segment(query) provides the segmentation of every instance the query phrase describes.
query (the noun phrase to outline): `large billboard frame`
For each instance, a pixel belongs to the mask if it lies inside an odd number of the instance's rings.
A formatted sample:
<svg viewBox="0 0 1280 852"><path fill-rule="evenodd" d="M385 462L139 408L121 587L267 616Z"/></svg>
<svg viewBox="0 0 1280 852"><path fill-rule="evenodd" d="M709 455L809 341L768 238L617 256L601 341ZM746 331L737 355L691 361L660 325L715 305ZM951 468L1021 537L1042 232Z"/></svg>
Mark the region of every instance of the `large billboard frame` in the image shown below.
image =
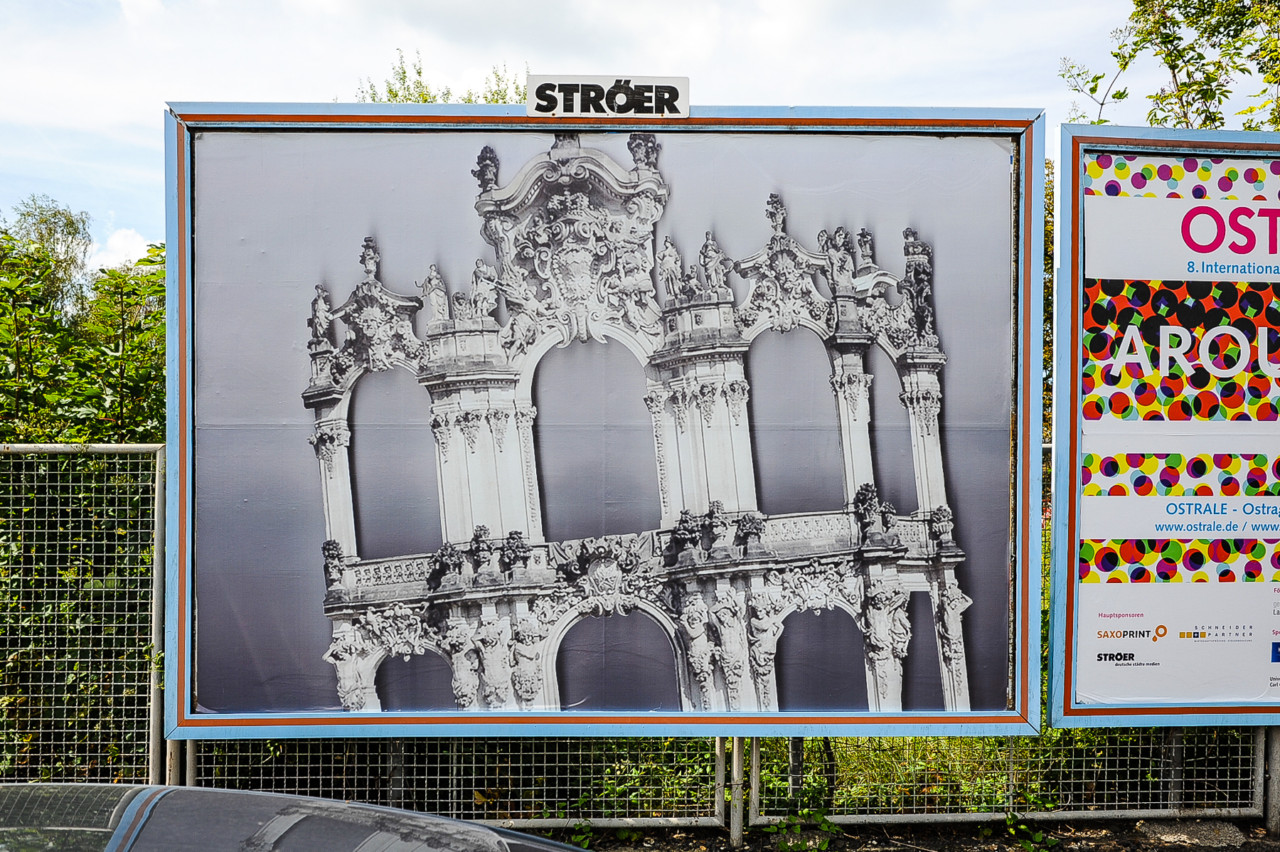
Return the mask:
<svg viewBox="0 0 1280 852"><path fill-rule="evenodd" d="M1061 166L1058 181L1059 263L1055 299L1055 359L1053 556L1050 582L1051 601L1049 723L1057 728L1127 725L1185 726L1280 723L1280 705L1260 700L1220 700L1187 694L1180 697L1154 694L1165 688L1147 684L1144 674L1159 667L1176 669L1175 677L1185 684L1201 684L1237 667L1231 656L1251 643L1254 625L1220 623L1207 612L1201 619L1185 610L1172 616L1167 602L1158 610L1136 612L1155 597L1140 597L1142 589L1158 590L1171 579L1192 587L1207 582L1210 589L1220 578L1250 588L1274 585L1264 557L1260 574L1256 566L1244 567L1250 556L1237 551L1233 540L1209 539L1189 542L1179 535L1169 540L1184 558L1165 550L1166 540L1158 537L1169 526L1151 526L1154 520L1179 521L1172 513L1191 510L1176 504L1200 501L1212 492L1215 512L1241 512L1234 502L1255 491L1238 491L1238 477L1223 491L1216 484L1189 491L1192 478L1168 457L1171 446L1184 461L1192 458L1178 443L1199 441L1200 454L1216 452L1229 468L1229 447L1258 444L1260 430L1209 422L1191 399L1184 427L1164 422L1149 426L1145 437L1137 427L1122 435L1112 464L1101 449L1086 456L1083 353L1084 352L1086 281L1112 280L1184 288L1186 283L1170 264L1176 258L1191 280L1229 282L1243 292L1254 280L1241 267L1229 268L1200 260L1217 261L1212 241L1196 230L1204 223L1189 221L1180 207L1169 220L1174 223L1168 239L1177 243L1177 217L1182 217L1180 252L1171 252L1151 242L1146 210L1142 219L1119 211L1126 224L1111 230L1130 240L1126 248L1099 238L1093 257L1095 277L1086 275L1086 182L1097 195L1188 199L1194 215L1210 223L1216 214L1210 209L1239 197L1245 204L1255 204L1262 184L1243 174L1218 176L1233 166L1261 157L1276 163L1280 148L1269 133L1202 131L1122 126L1062 125ZM1119 588L1100 578L1120 572L1144 585L1116 601L1107 624L1081 623L1086 609L1080 600L1085 575L1104 584L1098 588ZM1144 666L1143 674L1128 676L1135 691L1147 690L1151 695L1106 696L1108 679L1116 676L1100 671L1109 667ZM1164 333L1163 342L1181 358L1194 334L1170 315L1161 322L1178 328ZM1176 642L1185 647L1220 643L1219 655L1210 663L1203 656L1179 660L1174 667L1170 654ZM1103 174L1085 176L1088 166L1104 156L1146 184L1140 188L1101 167ZM1137 337L1117 350L1142 373L1143 342ZM1091 508L1089 530L1083 529L1086 500L1135 501L1097 512ZM1138 546L1107 573L1112 561L1105 559L1106 548ZM1155 530L1156 538L1122 535L1121 526ZM1152 366L1157 378L1176 364L1161 354ZM1095 229L1110 221L1097 206ZM1187 566L1202 565L1207 577L1195 577ZM1167 497L1154 509L1137 501ZM1095 668L1081 681L1086 655ZM1096 427L1102 448L1107 440L1106 426ZM1249 616L1240 613L1227 622L1249 622ZM1086 493L1086 465L1092 490ZM1099 524L1100 515L1109 516L1111 523ZM1167 399L1183 399L1181 390ZM1145 423L1148 413L1135 412ZM1216 474L1212 460L1207 474ZM1196 158L1199 172L1188 161Z"/></svg>
<svg viewBox="0 0 1280 852"><path fill-rule="evenodd" d="M960 735L1031 734L1040 728L1039 627L1041 454L1040 454L1041 368L1040 332L1042 322L1041 269L1043 256L1044 118L1040 110L963 110L838 109L838 108L698 108L681 121L529 118L519 106L172 103L166 116L167 242L169 247L167 308L169 316L167 469L170 471L166 504L166 733L169 738L472 735L845 735L959 734ZM762 632L754 622L748 630L747 619L769 622L769 613L755 601L768 599L759 589L799 597L815 575L834 566L815 557L804 570L793 565L794 584L775 571L748 581L710 581L707 596L714 612L702 614L702 626L723 618L725 637L736 604L740 647L736 666L758 681L756 697L735 703L733 682L724 698L727 680L718 663L707 663L715 687L682 685L682 690L693 693L694 711L542 711L524 706L520 696L488 683L483 665L472 662L472 672L481 678L470 686L454 681L452 687L456 696L469 691L497 709L508 705L517 711L383 710L372 685L372 673L355 670L351 648L336 653L338 634L326 657L338 668L338 691L346 708L254 709L209 710L196 702L197 339L203 333L196 321L197 308L213 318L220 308L200 304L200 264L215 255L217 211L200 210L203 244L196 235L197 206L205 200L198 196L199 180L214 172L212 159L200 160L195 151L204 143L199 139L301 137L309 134L314 140L345 133L351 137L383 138L379 134L540 134L558 139L543 157L553 159L579 155L555 153L562 145L576 145L576 134L631 134L639 149L630 150L636 164L629 178L621 172L626 168L606 165L595 153L581 155L588 168L616 194L628 181L662 179L645 176L647 168L657 173L657 148L652 148L653 135L678 149L685 138L738 133L745 139L785 137L790 134L815 141L848 138L894 142L901 139L946 139L992 140L1008 150L1010 185L1001 190L1012 202L1006 206L1009 255L1009 350L1011 357L1004 371L1009 376L1006 409L1012 426L1006 431L1010 462L1007 539L1008 566L987 566L986 570L1006 577L1007 594L1000 603L1007 612L1007 650L998 662L1005 678L1003 701L975 710L970 710L962 644L983 630L983 625L965 623L964 639L949 639L960 636L960 614L973 601L956 591L952 577L955 564L964 560L952 536L952 511L898 515L888 501L880 501L874 487L854 494L848 481L844 512L850 532L842 533L886 565L894 559L914 561L918 570L904 588L897 575L871 576L867 567L849 595L866 602L860 629L872 637L865 644L868 690L880 693L868 698L886 709L870 711L758 709L779 700L760 690L778 686L757 669L772 668L775 645L769 644L767 655L752 657ZM909 227L903 232L907 271L900 277L872 265L870 235L864 248L850 229L843 235L818 234L819 248L826 254L803 248L786 234L787 209L775 193L769 196L766 214L777 239L790 244L790 262L821 269L823 263L839 264L841 258L867 268L849 269L849 286L844 304L852 305L858 287L875 289L876 298L888 287L897 287L897 295L883 303L906 314L914 332L934 341L924 346L934 355L904 355L915 343L896 351L901 362L913 364L898 396L904 409L910 409L914 436L929 436L937 432L937 373L947 357L938 350L937 335L932 334L932 247ZM581 612L601 610L601 599L617 602L611 585L640 550L675 570L716 560L718 549L737 548L743 559L763 554L771 558L786 548L774 543L785 539L785 533L765 527L761 533L762 516L742 509L752 500L730 494L727 508L719 499L677 517L677 500L667 505L664 491L664 532L594 544L599 553L587 554L586 540L573 542L583 573L572 593L589 597L575 600ZM376 592L353 591L359 583L377 584L398 570L432 573L432 588L438 590L441 582L479 588L486 583L501 583L484 572L534 572L541 554L556 554L537 542L501 537L484 540L479 527L471 544L455 530L445 540L457 540L463 556L451 556L461 565L465 580L441 580L447 559L415 567L402 560L345 561L341 542L327 541L322 559L318 550L315 572L330 585L324 605L337 630L367 644L379 628L369 619L396 615L389 606L375 612L341 607L364 595ZM315 282L315 292L308 290L298 322L312 329L310 344L303 337L293 350L310 349L312 385L298 393L321 419L334 411L330 364L346 356L325 348L336 343L329 329L337 317L346 317L352 329L360 322L351 308L361 293L375 300L388 323L410 316L433 300L428 276L419 285L424 295L419 299L385 289L379 279L379 246L369 236L358 250L366 272L364 282L332 294ZM905 592L919 592L917 608L934 621L931 645L936 664L944 667L943 682L934 686L950 706L962 709L902 709L904 651L895 651L898 660L874 658L877 638L887 646L899 623L908 619ZM764 293L781 269L770 269L770 251L729 263L708 231L702 252L690 243L686 251L689 272L682 261L675 261L679 274L671 274L672 286L687 286L688 321L702 324L694 309L699 302L721 311L728 323L743 325L742 317L732 317L734 301L728 292L716 294L716 276L726 276L731 269L742 279L754 275L752 286ZM812 296L792 292L793 301L803 299L801 315L786 317L765 295L750 295L752 312L746 322L779 330L826 324L836 330L841 322L855 322L842 314L835 286ZM520 302L491 275L497 272L478 259L472 291L463 301L467 304L457 308L456 300L464 290L452 287L451 295L440 286L438 312L464 310L482 331L493 310L479 289L497 283L508 312L520 313ZM667 398L654 404L675 421L668 426L670 438L683 434L687 417L696 425L700 414L710 428L713 418L709 405L727 403L730 416L736 401L745 401L746 383L740 393L732 380L716 385L706 409L696 396L709 385L694 386L684 414ZM477 211L488 204L503 215L519 216L522 202L514 192L506 199L497 183L497 159L493 158L491 175L483 152L472 175L481 182ZM407 654L444 646L448 624L427 624L424 616L411 629ZM308 440L321 460L322 479L336 445L343 454L347 437L324 431L323 423ZM560 317L565 343L575 334L585 341L594 336L590 311ZM512 652L494 666L518 665L519 644L524 641L514 612L501 628ZM482 628L493 626L473 600L478 621L468 626L469 655L483 655ZM919 463L942 466L936 439L924 438L911 445ZM456 411L445 429L455 428L475 453L475 419ZM853 412L860 376L847 376L842 390L833 379L838 405L843 396ZM961 347L974 330L948 329L943 317L937 318L941 335ZM653 245L644 275L670 273ZM487 424L500 451L507 418L499 424ZM200 637L207 645L213 645L214 623L208 615ZM944 487L917 476L915 487L920 494ZM833 607L832 600L804 602L815 614ZM791 520L792 535L812 536L804 521ZM946 665L960 665L958 682L946 682ZM399 343L382 353L392 360L406 357ZM674 641L689 644L691 633L677 624ZM633 353L644 350L644 343L622 341ZM921 554L932 554L932 568L921 568ZM520 423L521 409L514 408L511 423L514 430ZM731 585L743 582L757 583L748 592ZM654 441L663 440L656 412ZM859 325L852 348L867 334ZM781 615L772 613L778 619L772 637L781 633ZM640 326L625 307L625 322ZM727 648L716 648L717 657L735 653ZM507 348L512 344L513 332L499 342ZM379 650L379 659L389 654L394 643ZM662 315L674 325L678 312ZM625 267L625 252L619 249L620 268ZM966 393L951 394L956 406ZM361 359L379 357L362 350ZM858 298L866 299L868 290L858 290ZM953 209L949 215L962 216L963 210ZM849 610L847 596L838 604ZM702 606L687 600L679 606ZM825 308L817 302L824 298L830 304ZM312 303L308 323L306 302Z"/></svg>

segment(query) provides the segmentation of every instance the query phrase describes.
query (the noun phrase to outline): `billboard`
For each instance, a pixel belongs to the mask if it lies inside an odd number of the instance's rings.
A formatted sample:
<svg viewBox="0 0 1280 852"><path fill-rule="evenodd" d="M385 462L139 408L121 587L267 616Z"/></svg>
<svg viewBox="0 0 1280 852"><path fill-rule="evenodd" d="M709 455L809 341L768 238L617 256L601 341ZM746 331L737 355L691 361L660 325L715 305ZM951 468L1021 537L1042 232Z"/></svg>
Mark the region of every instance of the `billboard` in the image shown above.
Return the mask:
<svg viewBox="0 0 1280 852"><path fill-rule="evenodd" d="M1280 702L1280 442L1276 432L1280 354L1280 263L1277 259L1280 179L1280 148L1262 135L1065 126L1063 132L1063 254L1058 305L1057 547L1052 590L1056 600L1051 705L1055 725L1194 724L1272 721Z"/></svg>
<svg viewBox="0 0 1280 852"><path fill-rule="evenodd" d="M1036 112L692 109L678 120L529 118L520 107L172 104L170 113L169 732L170 737L456 734L678 734L953 731L1022 733L1037 726L1039 434L1039 357L1043 118Z"/></svg>

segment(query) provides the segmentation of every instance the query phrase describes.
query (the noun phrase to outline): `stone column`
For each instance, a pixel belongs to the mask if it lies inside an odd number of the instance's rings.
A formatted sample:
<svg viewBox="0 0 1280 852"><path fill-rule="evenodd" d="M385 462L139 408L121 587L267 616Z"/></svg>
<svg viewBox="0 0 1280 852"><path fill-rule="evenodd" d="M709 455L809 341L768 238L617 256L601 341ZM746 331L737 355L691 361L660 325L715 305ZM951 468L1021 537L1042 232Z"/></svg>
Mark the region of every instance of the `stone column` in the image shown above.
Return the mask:
<svg viewBox="0 0 1280 852"><path fill-rule="evenodd" d="M351 434L349 426L344 416L333 416L331 411L318 413L314 433L309 439L316 453L319 466L322 489L322 502L326 526L326 538L339 542L346 557L354 557L358 555L350 472L349 450Z"/></svg>
<svg viewBox="0 0 1280 852"><path fill-rule="evenodd" d="M339 618L333 622L333 639L323 658L334 665L337 673L339 699L346 710L353 712L381 712L381 705L375 687L376 671L386 656L386 650L366 641L357 627L349 619Z"/></svg>
<svg viewBox="0 0 1280 852"><path fill-rule="evenodd" d="M763 574L756 574L751 581L748 630L750 642L750 662L759 710L776 712L779 708L776 678L776 660L777 644L782 632L787 605L777 590L768 588Z"/></svg>
<svg viewBox="0 0 1280 852"><path fill-rule="evenodd" d="M755 510L757 504L748 412L749 391L743 364L747 346L734 322L732 295L727 290L676 297L664 312L668 343L651 357L650 366L659 374L646 401L655 418L655 445L660 457L660 486L665 479L668 493L664 495L663 526L673 526L681 508L698 513L706 511L712 501L720 501L728 514Z"/></svg>
<svg viewBox="0 0 1280 852"><path fill-rule="evenodd" d="M942 395L937 373L945 361L945 356L936 352L908 353L901 360L903 390L899 397L909 413L912 442L913 462L917 496L917 510L927 513L947 504L940 437L939 420Z"/></svg>
<svg viewBox="0 0 1280 852"><path fill-rule="evenodd" d="M651 416L659 492L662 528L674 526L680 508L673 499L673 494L683 495L683 485L680 479L680 467L668 454L676 451L677 441L674 416L669 414L668 405L671 393L661 384L651 386L644 399Z"/></svg>
<svg viewBox="0 0 1280 852"><path fill-rule="evenodd" d="M835 354L831 384L835 397L841 436L846 510L852 508L859 487L865 483L874 484L874 460L872 454L870 432L872 375L865 370L867 350L870 344L870 340Z"/></svg>
<svg viewBox="0 0 1280 852"><path fill-rule="evenodd" d="M937 643L945 709L949 711L969 711L970 703L966 656L962 630L962 613L974 602L960 590L955 578L953 565L947 565L939 579L930 583L930 595L934 613L935 636Z"/></svg>
<svg viewBox="0 0 1280 852"><path fill-rule="evenodd" d="M556 698L547 693L548 685L545 673L547 650L547 629L529 608L527 599L516 600L513 613L512 648L513 663L512 676L513 693L519 710L535 710L555 709L558 704Z"/></svg>
<svg viewBox="0 0 1280 852"><path fill-rule="evenodd" d="M516 710L517 706L513 685L512 650L512 631L508 618L497 614L492 603L486 605L476 635L475 645L480 664L480 684L485 706L491 710Z"/></svg>
<svg viewBox="0 0 1280 852"><path fill-rule="evenodd" d="M871 712L900 712L902 708L903 663L907 654L910 638L910 624L907 611L909 597L895 571L885 571L886 562L896 562L897 553L887 560L865 550L864 555L870 565L870 575L860 613L856 621L863 633L867 672L869 708Z"/></svg>
<svg viewBox="0 0 1280 852"><path fill-rule="evenodd" d="M687 585L682 600L683 609L679 616L680 630L691 676L689 684L690 695L685 703L689 709L696 711L722 711L726 709L723 695L717 691L715 675L717 650L715 645L710 610L695 581L690 581Z"/></svg>
<svg viewBox="0 0 1280 852"><path fill-rule="evenodd" d="M710 607L711 622L717 633L719 649L719 666L725 685L726 709L730 711L749 711L758 709L750 675L749 644L747 629L747 609L744 591L733 588L727 578L718 579L714 599Z"/></svg>

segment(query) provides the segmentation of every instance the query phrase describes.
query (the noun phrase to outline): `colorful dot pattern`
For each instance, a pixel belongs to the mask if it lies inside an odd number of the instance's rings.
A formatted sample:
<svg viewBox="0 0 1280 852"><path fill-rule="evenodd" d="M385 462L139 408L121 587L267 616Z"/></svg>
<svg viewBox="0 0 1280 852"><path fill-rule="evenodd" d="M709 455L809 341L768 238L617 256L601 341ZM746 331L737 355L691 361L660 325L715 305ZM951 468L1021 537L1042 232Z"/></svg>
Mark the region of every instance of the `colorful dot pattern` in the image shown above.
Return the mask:
<svg viewBox="0 0 1280 852"><path fill-rule="evenodd" d="M1280 539L1225 539L1203 540L1147 539L1110 540L1084 539L1080 543L1078 577L1080 583L1196 583L1229 582L1280 582Z"/></svg>
<svg viewBox="0 0 1280 852"><path fill-rule="evenodd" d="M1280 410L1280 383L1260 369L1255 345L1260 328L1266 340L1270 372L1280 372L1280 288L1261 283L1086 280L1083 303L1082 412L1086 420L1276 421ZM1078 581L1083 583L1186 582L1280 582L1280 540L1240 539L1082 539L1079 548ZM1083 496L1280 496L1280 459L1260 454L1088 453L1081 462ZM1103 153L1087 156L1081 181L1084 195L1262 201L1280 200L1280 159L1124 156ZM1159 328L1169 324L1188 329L1198 341L1206 330L1231 323L1252 343L1246 353L1229 337L1220 337L1206 354L1225 372L1247 357L1247 365L1230 378L1214 377L1192 354L1189 374L1175 362L1165 374L1144 375L1137 364L1112 372L1109 362L1116 357L1126 329L1135 324L1141 329L1142 345L1153 366L1159 369Z"/></svg>
<svg viewBox="0 0 1280 852"><path fill-rule="evenodd" d="M1210 454L1188 455L1173 453L1133 453L1110 455L1085 453L1081 467L1082 494L1088 496L1280 496L1280 458L1259 454Z"/></svg>
<svg viewBox="0 0 1280 852"><path fill-rule="evenodd" d="M1084 173L1081 180L1085 195L1101 195L1135 197L1156 197L1263 201L1280 199L1280 160L1265 159L1181 158L1165 158L1136 155L1119 156L1107 153L1086 156Z"/></svg>
<svg viewBox="0 0 1280 852"><path fill-rule="evenodd" d="M1082 415L1087 420L1115 419L1135 420L1276 421L1280 415L1280 383L1261 369L1256 343L1260 329L1265 338L1268 370L1280 375L1280 284L1087 279L1085 283L1082 347ZM1193 369L1188 374L1175 360L1164 374L1159 373L1160 328L1174 325L1188 330L1197 342L1208 329L1230 324L1251 343L1244 352L1231 336L1220 336L1211 342L1207 353L1218 370L1229 373L1245 357L1248 365L1230 378L1215 377L1198 362L1198 343L1186 354ZM1125 330L1134 325L1140 327L1143 349L1155 370L1146 376L1142 367L1133 362L1120 369L1112 369L1111 362L1121 353Z"/></svg>

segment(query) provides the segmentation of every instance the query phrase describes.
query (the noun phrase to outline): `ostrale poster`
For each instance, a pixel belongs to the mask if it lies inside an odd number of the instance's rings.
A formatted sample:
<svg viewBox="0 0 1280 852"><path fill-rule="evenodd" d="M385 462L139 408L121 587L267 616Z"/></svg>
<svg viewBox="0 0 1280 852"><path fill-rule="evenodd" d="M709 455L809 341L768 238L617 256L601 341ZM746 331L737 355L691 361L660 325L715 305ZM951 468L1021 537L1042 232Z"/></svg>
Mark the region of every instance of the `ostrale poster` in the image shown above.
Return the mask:
<svg viewBox="0 0 1280 852"><path fill-rule="evenodd" d="M1130 139L1118 128L1113 136L1070 139L1077 186L1069 200L1080 241L1071 266L1070 341L1062 363L1069 372L1070 466L1072 502L1061 507L1069 523L1060 594L1066 608L1065 688L1054 698L1055 714L1068 724L1099 724L1125 716L1167 723L1273 713L1280 704L1280 441L1276 428L1280 391L1280 148L1247 144L1248 134L1183 136L1148 132Z"/></svg>

